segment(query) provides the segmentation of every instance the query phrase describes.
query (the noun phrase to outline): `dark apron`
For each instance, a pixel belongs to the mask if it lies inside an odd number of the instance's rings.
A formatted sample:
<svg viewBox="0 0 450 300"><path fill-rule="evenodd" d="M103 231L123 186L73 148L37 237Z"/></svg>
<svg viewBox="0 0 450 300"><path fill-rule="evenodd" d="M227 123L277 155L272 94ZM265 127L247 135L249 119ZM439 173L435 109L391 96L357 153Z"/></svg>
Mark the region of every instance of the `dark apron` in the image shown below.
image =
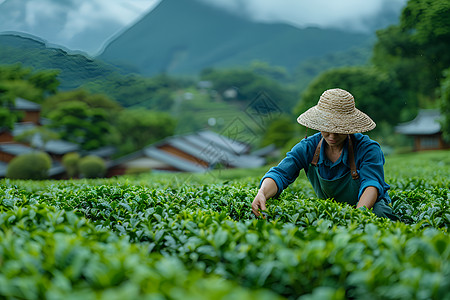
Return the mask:
<svg viewBox="0 0 450 300"><path fill-rule="evenodd" d="M348 140L348 162L350 166L350 171L337 179L327 180L320 176L317 165L320 155L321 146L323 142L323 137L320 141L316 149L308 170L307 176L312 185L315 192L318 197L324 199L328 199L333 198L336 202L347 203L355 207L359 200L360 179L356 169L352 139L349 135ZM389 218L394 221L399 220L397 216L393 214L391 206L388 204L392 201L385 199L378 199L373 207L372 212L379 217Z"/></svg>
<svg viewBox="0 0 450 300"><path fill-rule="evenodd" d="M316 148L316 151L308 169L307 176L312 185L315 192L318 197L323 199L334 198L335 201L347 203L351 205L356 205L358 202L358 197L360 185L360 181L358 173L357 174L354 158L353 147L351 139L349 136L348 149L348 159L351 170L347 173L337 179L327 180L321 177L317 166L318 158L319 160L321 146L323 142L323 137L320 141Z"/></svg>

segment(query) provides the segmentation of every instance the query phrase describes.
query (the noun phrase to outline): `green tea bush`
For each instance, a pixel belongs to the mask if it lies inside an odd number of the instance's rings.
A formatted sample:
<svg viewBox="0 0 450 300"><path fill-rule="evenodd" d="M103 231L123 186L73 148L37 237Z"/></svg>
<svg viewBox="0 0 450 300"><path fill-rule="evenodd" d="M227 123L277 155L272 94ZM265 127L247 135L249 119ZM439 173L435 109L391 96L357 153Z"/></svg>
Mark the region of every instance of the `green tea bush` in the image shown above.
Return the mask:
<svg viewBox="0 0 450 300"><path fill-rule="evenodd" d="M97 156L93 155L89 155L80 159L78 165L79 171L82 177L87 178L96 178L104 176L104 175L106 171L106 165L103 159Z"/></svg>
<svg viewBox="0 0 450 300"><path fill-rule="evenodd" d="M208 174L167 174L159 173L110 179L47 181L0 180L0 298L15 299L71 298L102 299L131 298L182 299L450 299L450 240L449 165L447 152L408 155L404 161L400 157L387 160L393 210L402 220L395 222L377 217L370 211L360 211L346 204L316 198L303 175L277 199L270 199L267 204L267 219L256 219L251 212L251 203L257 191L259 179L251 170L214 171Z"/></svg>
<svg viewBox="0 0 450 300"><path fill-rule="evenodd" d="M29 179L38 180L48 178L48 171L51 166L51 159L48 154L44 152L37 151L20 155L14 158L8 165L6 176L7 178L16 179Z"/></svg>

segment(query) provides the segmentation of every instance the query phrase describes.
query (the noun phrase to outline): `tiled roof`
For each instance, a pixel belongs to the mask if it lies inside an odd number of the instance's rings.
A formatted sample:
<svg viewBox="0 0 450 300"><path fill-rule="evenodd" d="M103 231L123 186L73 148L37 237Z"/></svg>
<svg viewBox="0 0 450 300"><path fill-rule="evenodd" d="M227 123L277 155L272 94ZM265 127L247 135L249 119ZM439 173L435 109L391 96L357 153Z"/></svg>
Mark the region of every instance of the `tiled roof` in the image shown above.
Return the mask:
<svg viewBox="0 0 450 300"><path fill-rule="evenodd" d="M428 109L426 110L420 110L416 118L409 122L401 123L395 127L396 132L408 135L431 135L440 132L441 126L438 120L441 116L440 111L433 109Z"/></svg>
<svg viewBox="0 0 450 300"><path fill-rule="evenodd" d="M194 163L190 161L160 150L155 147L149 147L143 150L146 156L159 160L167 164L172 166L181 171L190 172L204 172L207 170L199 164Z"/></svg>
<svg viewBox="0 0 450 300"><path fill-rule="evenodd" d="M35 151L33 148L20 144L10 143L3 143L1 144L0 145L0 151L13 155L17 156L18 155L29 153Z"/></svg>
<svg viewBox="0 0 450 300"><path fill-rule="evenodd" d="M6 176L7 168L8 164L4 162L0 161L0 177L4 177Z"/></svg>
<svg viewBox="0 0 450 300"><path fill-rule="evenodd" d="M40 111L41 109L41 105L31 101L26 100L22 98L16 98L14 107L16 110L35 111Z"/></svg>

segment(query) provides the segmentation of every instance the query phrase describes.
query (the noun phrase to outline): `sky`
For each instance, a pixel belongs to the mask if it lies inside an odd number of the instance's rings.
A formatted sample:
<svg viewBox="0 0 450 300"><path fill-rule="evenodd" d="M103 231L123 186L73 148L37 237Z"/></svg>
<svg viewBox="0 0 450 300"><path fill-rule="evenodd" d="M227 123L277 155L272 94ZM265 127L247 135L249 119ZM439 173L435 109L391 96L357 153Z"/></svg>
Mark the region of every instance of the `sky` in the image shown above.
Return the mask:
<svg viewBox="0 0 450 300"><path fill-rule="evenodd" d="M162 0L0 0L0 32L17 31L28 33L39 37L52 44L60 45L70 50L81 51L94 55L100 51L106 42L142 17L158 4ZM398 13L408 0L200 0L242 15L257 21L268 22L285 22L300 27L313 25L319 27L336 28L364 32L373 26L373 16L380 16L380 12L391 12Z"/></svg>

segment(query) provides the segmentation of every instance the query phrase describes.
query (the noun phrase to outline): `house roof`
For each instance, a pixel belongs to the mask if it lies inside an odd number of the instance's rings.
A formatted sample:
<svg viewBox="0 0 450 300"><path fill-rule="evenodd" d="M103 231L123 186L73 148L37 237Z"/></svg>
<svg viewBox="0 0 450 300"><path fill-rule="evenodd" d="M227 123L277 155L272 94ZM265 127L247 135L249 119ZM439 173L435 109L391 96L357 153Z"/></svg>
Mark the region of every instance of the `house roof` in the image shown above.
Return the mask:
<svg viewBox="0 0 450 300"><path fill-rule="evenodd" d="M247 145L227 138L225 137L209 131L203 131L198 133L169 138L157 145L168 144L202 161L206 162L210 165L221 163L233 167L248 168L260 166L266 163L264 159L255 155L249 155L243 154L248 151Z"/></svg>
<svg viewBox="0 0 450 300"><path fill-rule="evenodd" d="M14 127L12 131L13 136L18 136L25 132L33 129L37 127L37 125L32 122L19 122L14 124Z"/></svg>
<svg viewBox="0 0 450 300"><path fill-rule="evenodd" d="M49 153L59 155L63 155L67 153L74 152L76 152L80 150L80 146L77 144L62 140L50 140L44 143L40 134L35 134L32 139L31 144L35 147L41 149L43 148L43 150Z"/></svg>
<svg viewBox="0 0 450 300"><path fill-rule="evenodd" d="M117 152L117 148L112 146L105 146L94 150L88 151L89 155L95 155L103 158L107 158L112 156L113 155Z"/></svg>
<svg viewBox="0 0 450 300"><path fill-rule="evenodd" d="M265 163L265 159L261 156L245 154L249 150L246 144L232 140L210 131L202 131L197 133L169 137L142 150L117 159L109 163L108 168L122 164L132 165L147 164L152 164L156 161L160 161L160 166L171 167L178 170L188 172L204 172L218 163L233 167L248 168L261 166ZM174 154L170 153L163 148L168 145L196 159L190 160ZM209 167L205 167L201 162L206 162ZM145 160L152 159L153 161Z"/></svg>
<svg viewBox="0 0 450 300"><path fill-rule="evenodd" d="M233 152L236 154L243 154L248 152L249 150L249 146L243 143L236 140L231 139L227 137L216 133L212 131L210 131L204 130L206 131L201 131L197 133L197 135L209 142L213 143L218 146L223 148L225 150Z"/></svg>
<svg viewBox="0 0 450 300"><path fill-rule="evenodd" d="M15 101L14 109L16 110L35 111L40 111L41 109L41 105L31 101L23 99L24 98L16 98Z"/></svg>
<svg viewBox="0 0 450 300"><path fill-rule="evenodd" d="M199 164L194 163L190 161L168 153L164 151L160 150L155 147L149 147L143 150L146 156L156 159L165 163L172 166L181 171L192 172L205 172L207 169L203 167Z"/></svg>
<svg viewBox="0 0 450 300"><path fill-rule="evenodd" d="M407 135L430 135L438 133L441 131L441 126L438 120L441 116L440 111L436 109L421 109L418 114L412 121L407 122L398 124L395 128L396 132L401 133Z"/></svg>
<svg viewBox="0 0 450 300"><path fill-rule="evenodd" d="M4 177L6 176L7 168L8 164L4 162L0 161L0 177Z"/></svg>
<svg viewBox="0 0 450 300"><path fill-rule="evenodd" d="M35 151L35 150L27 146L21 144L9 143L4 143L0 144L0 151L6 153L10 154L15 156L28 153Z"/></svg>

